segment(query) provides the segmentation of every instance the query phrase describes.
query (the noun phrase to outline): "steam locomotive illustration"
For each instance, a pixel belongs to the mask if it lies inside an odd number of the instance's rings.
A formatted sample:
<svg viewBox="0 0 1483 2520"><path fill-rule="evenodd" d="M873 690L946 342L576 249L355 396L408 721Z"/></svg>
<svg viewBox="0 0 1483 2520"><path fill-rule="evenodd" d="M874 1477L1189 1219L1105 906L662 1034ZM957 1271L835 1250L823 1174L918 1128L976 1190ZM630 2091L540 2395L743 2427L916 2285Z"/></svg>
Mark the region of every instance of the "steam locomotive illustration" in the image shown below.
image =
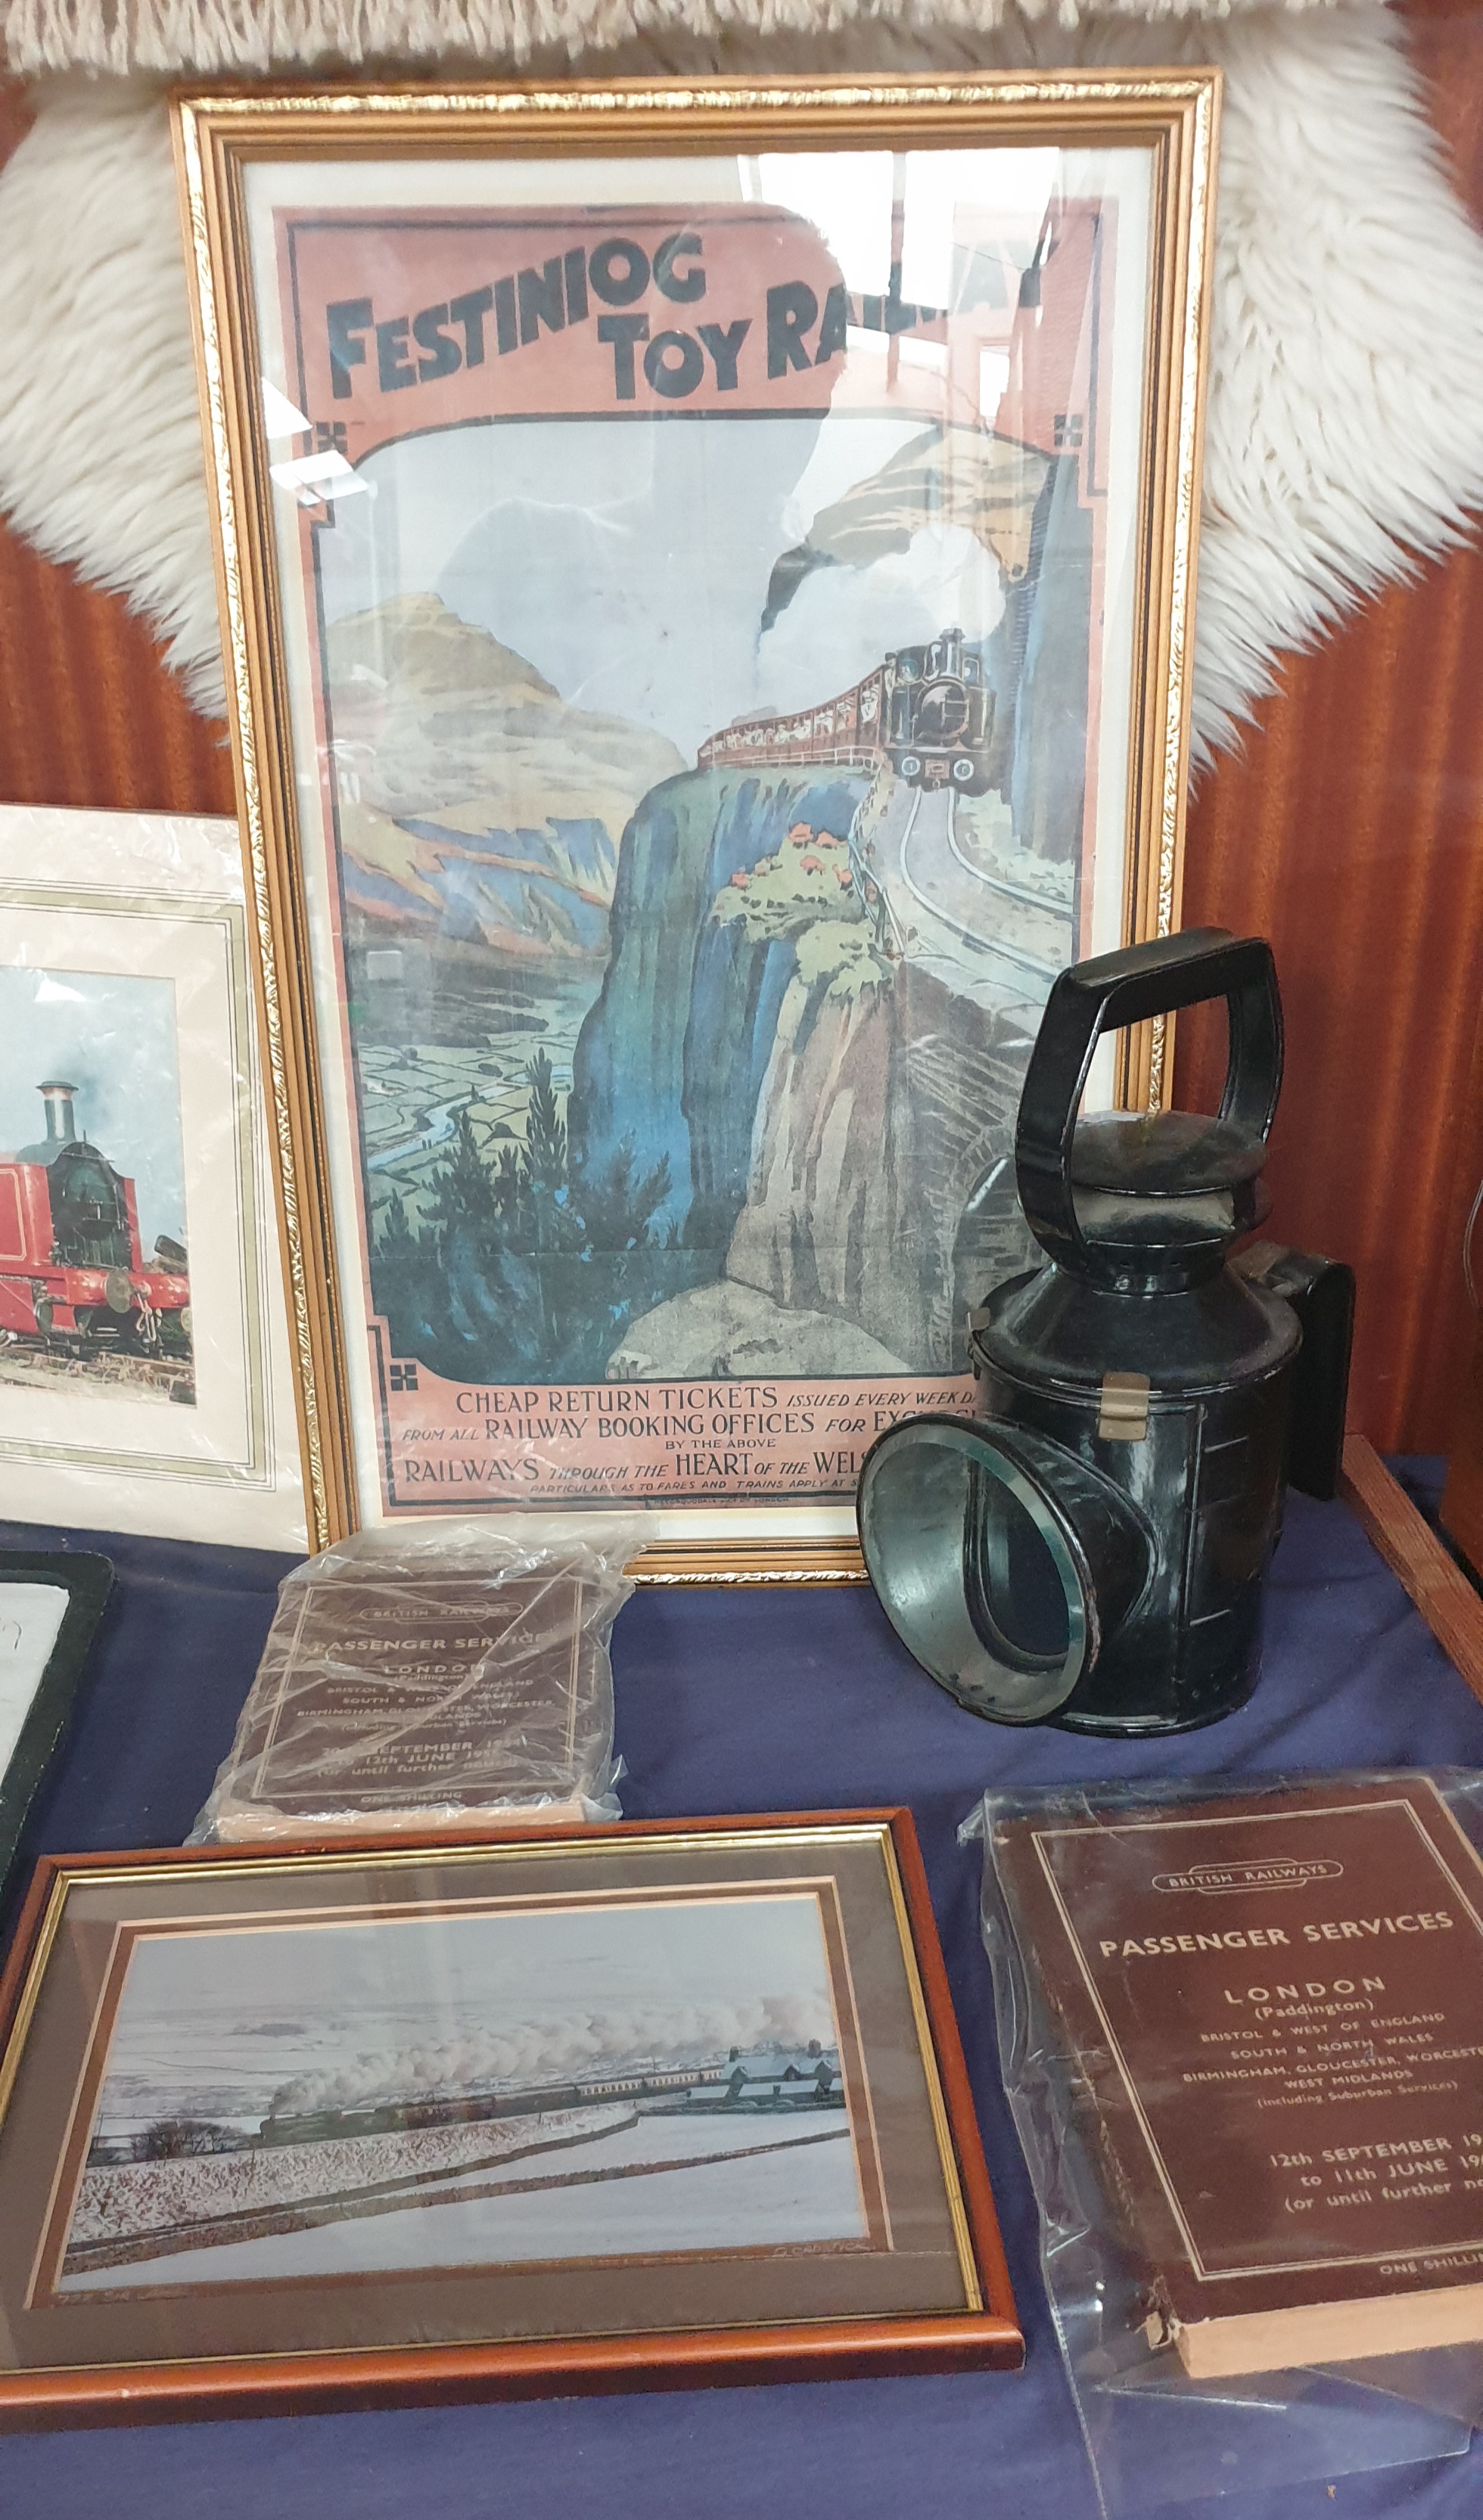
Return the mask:
<svg viewBox="0 0 1483 2520"><path fill-rule="evenodd" d="M966 647L963 631L954 626L924 645L903 648L885 656L883 672L883 742L888 757L901 779L921 788L952 787L969 794L982 793L987 784L987 755L994 723L994 697L984 683L981 657Z"/></svg>
<svg viewBox="0 0 1483 2520"><path fill-rule="evenodd" d="M982 660L966 643L962 629L953 626L926 643L891 652L855 686L793 716L767 711L739 719L701 744L697 757L699 768L768 768L775 764L807 764L874 770L884 753L901 779L921 788L949 788L967 794L983 793L988 785L989 749L995 723L994 696L984 681Z"/></svg>
<svg viewBox="0 0 1483 2520"><path fill-rule="evenodd" d="M188 1357L191 1352L190 1290L185 1250L161 1236L149 1262L142 1255L134 1182L121 1174L75 1128L75 1085L52 1078L39 1086L45 1110L45 1139L0 1158L0 1332L11 1342L74 1353L118 1348L148 1355Z"/></svg>

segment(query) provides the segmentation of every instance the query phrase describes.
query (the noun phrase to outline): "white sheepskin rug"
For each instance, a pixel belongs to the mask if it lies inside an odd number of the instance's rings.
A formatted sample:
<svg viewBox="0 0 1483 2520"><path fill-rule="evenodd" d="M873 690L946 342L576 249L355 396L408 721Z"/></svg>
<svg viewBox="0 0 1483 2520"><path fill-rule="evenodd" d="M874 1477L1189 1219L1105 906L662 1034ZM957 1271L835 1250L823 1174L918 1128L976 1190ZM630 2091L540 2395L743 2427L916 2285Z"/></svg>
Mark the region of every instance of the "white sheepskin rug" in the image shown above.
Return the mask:
<svg viewBox="0 0 1483 2520"><path fill-rule="evenodd" d="M1013 68L1028 62L1215 60L1226 82L1194 680L1196 759L1230 742L1282 651L1302 647L1367 593L1460 538L1483 497L1483 245L1448 186L1398 27L1371 0L1302 12L1265 10L1208 20L1003 18L999 0L917 0L906 25L859 18L829 40L715 34L718 24L765 15L768 26L838 24L853 13L839 0L584 1L521 11L513 0L381 0L401 54L460 39L472 49L495 17L511 56L539 34L612 41L639 23L670 30L576 65L585 72ZM125 594L160 629L195 699L211 714L224 702L204 481L168 123L159 96L121 78L59 82L0 180L0 338L25 348L0 372L0 507L40 549ZM216 1L13 0L3 19L12 57L22 68L64 60L209 69L312 55L316 29L340 22L344 53L378 50L378 0L316 0L229 13Z"/></svg>
<svg viewBox="0 0 1483 2520"><path fill-rule="evenodd" d="M633 68L693 69L697 59L679 62L674 49L688 39L766 38L764 53L752 48L749 62L780 69L779 41L865 30L876 48L949 32L974 43L1004 23L1045 22L1065 29L1099 15L1166 22L1196 17L1222 18L1260 4L1260 0L905 0L893 7L888 0L0 0L0 26L11 67L24 75L82 67L115 73L249 73L312 66L446 60L525 65L539 58L544 75L556 61L608 51L644 34L660 38ZM842 60L831 41L828 61L817 49L808 68L868 67L862 56ZM1293 10L1323 4L1323 0L1286 0ZM604 72L596 59L585 66L593 76Z"/></svg>

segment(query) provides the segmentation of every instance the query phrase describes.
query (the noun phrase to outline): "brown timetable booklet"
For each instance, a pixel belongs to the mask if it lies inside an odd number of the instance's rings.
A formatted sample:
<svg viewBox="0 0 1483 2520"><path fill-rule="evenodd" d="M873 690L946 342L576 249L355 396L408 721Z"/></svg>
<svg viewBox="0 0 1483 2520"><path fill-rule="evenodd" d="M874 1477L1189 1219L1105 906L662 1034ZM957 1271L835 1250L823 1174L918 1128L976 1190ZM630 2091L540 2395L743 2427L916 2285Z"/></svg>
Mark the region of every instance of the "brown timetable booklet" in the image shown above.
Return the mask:
<svg viewBox="0 0 1483 2520"><path fill-rule="evenodd" d="M1036 1962L1070 2072L1075 2117L1090 2134L1118 2220L1146 2269L1151 2333L1172 2339L1191 2376L1209 2378L1483 2340L1483 1865L1428 1778L1409 1775L1175 1804L1073 1809L994 1822L995 1865L1024 1951Z"/></svg>
<svg viewBox="0 0 1483 2520"><path fill-rule="evenodd" d="M599 1604L592 1587L564 1574L487 1580L441 1571L311 1582L312 1568L285 1590L233 1749L213 1794L215 1834L224 1839L271 1838L296 1826L317 1831L415 1828L438 1817L544 1822L584 1817L583 1796L602 1792L611 1746L610 1688L605 1645L591 1619Z"/></svg>

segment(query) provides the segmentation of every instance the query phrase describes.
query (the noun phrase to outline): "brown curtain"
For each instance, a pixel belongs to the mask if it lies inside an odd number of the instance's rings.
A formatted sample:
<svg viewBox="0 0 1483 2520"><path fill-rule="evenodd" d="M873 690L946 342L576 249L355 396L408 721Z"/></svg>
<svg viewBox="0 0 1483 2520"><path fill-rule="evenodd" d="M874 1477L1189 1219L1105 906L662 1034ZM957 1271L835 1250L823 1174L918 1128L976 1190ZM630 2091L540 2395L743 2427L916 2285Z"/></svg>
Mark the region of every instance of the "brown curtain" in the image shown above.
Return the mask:
<svg viewBox="0 0 1483 2520"><path fill-rule="evenodd" d="M206 721L192 708L177 678L166 670L153 633L120 598L100 592L68 570L45 561L0 520L0 798L8 802L223 814L236 810L226 723Z"/></svg>

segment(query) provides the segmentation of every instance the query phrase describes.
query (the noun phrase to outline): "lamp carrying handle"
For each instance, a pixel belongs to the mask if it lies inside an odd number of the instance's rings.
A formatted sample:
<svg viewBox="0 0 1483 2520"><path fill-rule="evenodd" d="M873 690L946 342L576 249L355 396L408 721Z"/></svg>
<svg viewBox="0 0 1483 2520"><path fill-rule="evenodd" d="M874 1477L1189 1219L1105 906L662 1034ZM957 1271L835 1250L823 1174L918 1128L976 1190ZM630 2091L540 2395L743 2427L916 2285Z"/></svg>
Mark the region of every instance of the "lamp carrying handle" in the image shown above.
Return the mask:
<svg viewBox="0 0 1483 2520"><path fill-rule="evenodd" d="M1104 1033L1224 996L1229 1011L1229 1051L1217 1144L1245 1148L1248 1159L1226 1176L1217 1162L1199 1188L1211 1191L1234 1185L1251 1172L1249 1152L1265 1144L1276 1112L1282 1073L1282 1019L1274 958L1266 939L1236 939L1219 927L1191 930L1083 962L1062 971L1053 985L1026 1074L1016 1126L1015 1156L1019 1199L1030 1229L1054 1260L1085 1261L1088 1248L1075 1212L1070 1161L1079 1108L1097 1048Z"/></svg>

